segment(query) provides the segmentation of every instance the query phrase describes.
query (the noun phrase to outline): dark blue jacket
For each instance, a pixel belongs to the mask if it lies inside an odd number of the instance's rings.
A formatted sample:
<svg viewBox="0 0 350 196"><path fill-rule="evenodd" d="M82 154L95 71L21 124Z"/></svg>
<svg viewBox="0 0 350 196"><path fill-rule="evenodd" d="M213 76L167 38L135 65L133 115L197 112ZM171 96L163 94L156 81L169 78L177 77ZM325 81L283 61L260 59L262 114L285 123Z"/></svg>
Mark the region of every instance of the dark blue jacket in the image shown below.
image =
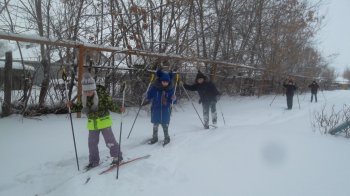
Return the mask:
<svg viewBox="0 0 350 196"><path fill-rule="evenodd" d="M192 91L198 91L198 93L200 97L200 102L204 103L209 103L215 101L216 103L217 99L217 96L220 96L221 94L217 89L213 82L207 81L207 80L206 76L199 72L196 77L195 82L195 84L191 85L185 84L183 85L185 89ZM198 82L199 77L204 79L204 82L200 84Z"/></svg>
<svg viewBox="0 0 350 196"><path fill-rule="evenodd" d="M313 94L317 94L317 93L319 86L315 81L313 82L311 82L313 83L309 85L309 88L311 88L311 93Z"/></svg>
<svg viewBox="0 0 350 196"><path fill-rule="evenodd" d="M283 85L286 89L286 95L289 96L294 96L294 91L298 89L297 88L294 82L289 83L285 82Z"/></svg>
<svg viewBox="0 0 350 196"><path fill-rule="evenodd" d="M170 120L172 97L174 94L174 88L172 82L170 82L168 86L164 88L159 80L156 80L152 85L148 91L146 99L152 102L151 111L151 122L155 124L169 124Z"/></svg>

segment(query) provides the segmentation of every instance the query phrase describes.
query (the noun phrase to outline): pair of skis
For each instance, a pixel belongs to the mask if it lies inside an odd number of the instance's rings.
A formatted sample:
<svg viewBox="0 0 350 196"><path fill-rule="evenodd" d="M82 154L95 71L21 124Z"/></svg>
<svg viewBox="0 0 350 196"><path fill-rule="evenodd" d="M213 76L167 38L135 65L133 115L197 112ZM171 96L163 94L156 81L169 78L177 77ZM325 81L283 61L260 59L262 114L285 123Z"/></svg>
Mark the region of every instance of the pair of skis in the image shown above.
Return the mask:
<svg viewBox="0 0 350 196"><path fill-rule="evenodd" d="M117 168L130 163L140 160L146 159L150 157L152 155L145 155L143 156L137 157L132 159L126 160L128 161L123 161L118 164L115 164L110 166L99 173L99 175L102 175L110 172ZM91 176L88 176L85 181L84 184L86 184L91 180Z"/></svg>

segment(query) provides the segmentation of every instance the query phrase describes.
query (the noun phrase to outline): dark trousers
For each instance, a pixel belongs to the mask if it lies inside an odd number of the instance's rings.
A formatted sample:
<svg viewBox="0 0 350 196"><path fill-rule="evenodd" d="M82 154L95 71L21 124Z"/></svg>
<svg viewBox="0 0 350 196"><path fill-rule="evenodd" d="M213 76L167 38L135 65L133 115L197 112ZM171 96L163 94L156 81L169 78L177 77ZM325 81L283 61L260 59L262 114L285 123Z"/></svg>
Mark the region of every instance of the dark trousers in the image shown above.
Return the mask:
<svg viewBox="0 0 350 196"><path fill-rule="evenodd" d="M287 105L288 109L292 109L293 103L293 95L288 95L286 96L287 98Z"/></svg>
<svg viewBox="0 0 350 196"><path fill-rule="evenodd" d="M100 160L98 147L99 139L100 132L102 132L107 148L109 148L111 157L117 157L122 158L122 153L120 152L120 148L118 143L117 143L113 133L111 127L107 127L107 128L99 130L97 130L89 131L88 145L89 147L89 162L95 166L98 165Z"/></svg>
<svg viewBox="0 0 350 196"><path fill-rule="evenodd" d="M158 130L159 124L155 123L154 125L153 123L153 137L154 139L158 138ZM169 138L168 129L168 124L161 124L161 125L163 129L164 134L164 138Z"/></svg>
<svg viewBox="0 0 350 196"><path fill-rule="evenodd" d="M216 101L213 101L209 102L204 102L202 103L203 111L204 125L205 127L209 127L209 109L211 110L212 122L214 124L218 123L217 122L217 116L216 105Z"/></svg>
<svg viewBox="0 0 350 196"><path fill-rule="evenodd" d="M317 94L315 93L311 93L311 103L313 101L313 97L315 97L315 102L317 102Z"/></svg>

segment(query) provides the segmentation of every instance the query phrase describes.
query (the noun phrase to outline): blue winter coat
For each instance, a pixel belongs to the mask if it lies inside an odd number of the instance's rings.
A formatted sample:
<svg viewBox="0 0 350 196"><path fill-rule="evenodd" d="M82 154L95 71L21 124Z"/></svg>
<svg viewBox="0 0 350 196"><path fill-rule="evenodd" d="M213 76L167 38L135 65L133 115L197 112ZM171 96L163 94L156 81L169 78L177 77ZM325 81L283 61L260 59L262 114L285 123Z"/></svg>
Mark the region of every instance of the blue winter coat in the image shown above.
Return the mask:
<svg viewBox="0 0 350 196"><path fill-rule="evenodd" d="M152 85L147 93L147 99L152 102L151 111L151 122L155 124L169 124L170 120L171 109L172 99L171 99L174 93L174 88L171 81L168 86L169 87L163 88L160 81L157 81ZM162 101L162 96L164 97L163 100L163 104Z"/></svg>

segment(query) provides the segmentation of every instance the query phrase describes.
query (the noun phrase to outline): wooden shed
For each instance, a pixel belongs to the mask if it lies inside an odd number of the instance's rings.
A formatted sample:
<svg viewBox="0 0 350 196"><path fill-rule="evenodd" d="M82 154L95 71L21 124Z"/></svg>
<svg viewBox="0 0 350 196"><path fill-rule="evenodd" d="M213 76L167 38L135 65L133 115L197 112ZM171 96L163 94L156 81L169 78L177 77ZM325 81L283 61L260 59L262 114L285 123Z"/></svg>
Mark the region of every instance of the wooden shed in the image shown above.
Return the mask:
<svg viewBox="0 0 350 196"><path fill-rule="evenodd" d="M22 64L17 62L13 62L12 67L12 90L23 90L25 80L31 78L31 76L34 72L35 71L34 67L28 65L24 65L24 70ZM1 62L0 63L0 89L3 89L4 85L4 68L5 62L3 61Z"/></svg>

